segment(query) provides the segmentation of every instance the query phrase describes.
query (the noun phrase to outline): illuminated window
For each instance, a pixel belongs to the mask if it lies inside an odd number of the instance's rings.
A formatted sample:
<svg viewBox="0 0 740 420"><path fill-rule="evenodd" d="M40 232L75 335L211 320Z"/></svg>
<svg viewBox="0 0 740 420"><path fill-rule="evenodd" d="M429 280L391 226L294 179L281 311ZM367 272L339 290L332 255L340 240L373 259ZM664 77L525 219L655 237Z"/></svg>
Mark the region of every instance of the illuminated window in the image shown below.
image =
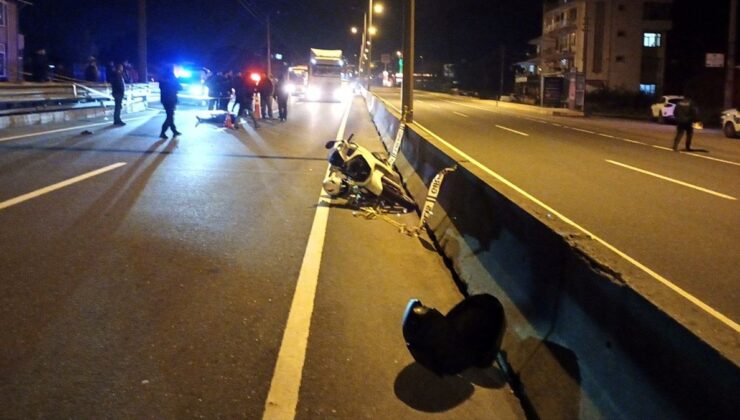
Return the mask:
<svg viewBox="0 0 740 420"><path fill-rule="evenodd" d="M647 48L657 48L661 47L662 43L662 34L660 33L645 32L643 35L643 46Z"/></svg>
<svg viewBox="0 0 740 420"><path fill-rule="evenodd" d="M647 95L650 95L655 96L656 86L655 84L640 84L640 92L641 92Z"/></svg>
<svg viewBox="0 0 740 420"><path fill-rule="evenodd" d="M0 27L2 27L6 26L6 19L7 7L5 2L4 1L0 1Z"/></svg>
<svg viewBox="0 0 740 420"><path fill-rule="evenodd" d="M6 70L6 45L2 43L0 43L0 77L2 78L7 77Z"/></svg>

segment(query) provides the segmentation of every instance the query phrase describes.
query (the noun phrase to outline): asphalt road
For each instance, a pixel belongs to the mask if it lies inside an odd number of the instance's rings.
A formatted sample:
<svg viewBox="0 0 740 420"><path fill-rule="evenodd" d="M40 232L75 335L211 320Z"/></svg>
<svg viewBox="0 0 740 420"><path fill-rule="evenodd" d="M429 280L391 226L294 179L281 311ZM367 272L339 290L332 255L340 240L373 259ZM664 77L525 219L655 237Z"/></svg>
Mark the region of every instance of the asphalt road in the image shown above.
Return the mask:
<svg viewBox="0 0 740 420"><path fill-rule="evenodd" d="M589 231L689 293L736 323L740 323L740 268L740 140L727 139L717 130L703 130L696 133L692 146L697 152L674 152L670 149L676 127L646 122L593 118L553 117L496 107L496 102L417 91L415 95L415 122ZM400 108L399 90L378 88L373 91L396 108Z"/></svg>
<svg viewBox="0 0 740 420"><path fill-rule="evenodd" d="M288 123L267 122L235 132L205 123L195 127L195 111L177 110L179 139L160 140L157 135L164 116L156 111L126 116L129 124L119 129L99 120L3 131L0 137L0 410L5 418L152 418L217 417L264 418L423 418L431 414L441 418L523 418L522 411L497 368L470 372L461 377L438 378L414 363L404 345L399 323L407 300L415 296L445 312L462 298L439 256L423 241L405 237L387 222L357 218L350 209L318 206L322 179L327 167L324 143L342 131L378 150L381 146L361 99L355 99L345 128L343 104L292 103ZM396 220L415 224L415 213Z"/></svg>

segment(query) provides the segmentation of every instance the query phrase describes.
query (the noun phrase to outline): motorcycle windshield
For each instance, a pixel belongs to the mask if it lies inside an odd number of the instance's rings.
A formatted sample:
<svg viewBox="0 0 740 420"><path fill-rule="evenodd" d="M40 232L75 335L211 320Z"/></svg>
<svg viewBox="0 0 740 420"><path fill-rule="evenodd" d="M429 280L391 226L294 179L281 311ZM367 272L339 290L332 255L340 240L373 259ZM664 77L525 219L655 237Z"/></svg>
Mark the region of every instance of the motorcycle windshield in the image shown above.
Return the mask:
<svg viewBox="0 0 740 420"><path fill-rule="evenodd" d="M366 160L362 156L358 156L351 159L346 163L345 174L352 180L358 183L364 183L370 176L371 170L370 166Z"/></svg>
<svg viewBox="0 0 740 420"><path fill-rule="evenodd" d="M339 167L343 167L344 163L344 161L341 155L338 150L333 150L329 155L328 162L333 166Z"/></svg>

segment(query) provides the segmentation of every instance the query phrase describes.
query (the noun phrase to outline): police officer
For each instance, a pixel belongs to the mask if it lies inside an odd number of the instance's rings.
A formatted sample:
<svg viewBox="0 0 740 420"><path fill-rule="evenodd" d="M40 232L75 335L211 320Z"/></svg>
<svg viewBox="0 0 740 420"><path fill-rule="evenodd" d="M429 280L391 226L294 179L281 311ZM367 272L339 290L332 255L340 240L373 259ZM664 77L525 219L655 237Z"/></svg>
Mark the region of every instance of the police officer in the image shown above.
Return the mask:
<svg viewBox="0 0 740 420"><path fill-rule="evenodd" d="M287 89L288 80L286 74L282 74L277 83L275 87L275 97L277 101L278 105L279 117L280 121L286 121L287 117L287 110L289 97L289 93Z"/></svg>
<svg viewBox="0 0 740 420"><path fill-rule="evenodd" d="M182 90L182 87L177 80L174 74L174 66L170 65L166 69L162 75L159 84L161 95L160 99L166 113L166 118L161 129L160 138L164 139L168 138L166 134L167 128L171 129L173 137L183 134L177 130L174 121L174 116L176 105L178 101L177 95L179 90Z"/></svg>
<svg viewBox="0 0 740 420"><path fill-rule="evenodd" d="M111 80L111 85L112 95L114 99L114 126L123 126L127 124L121 120L122 103L125 92L125 84L123 74L123 64L118 64L115 68Z"/></svg>
<svg viewBox="0 0 740 420"><path fill-rule="evenodd" d="M677 124L676 127L676 133L673 145L673 150L677 151L680 142L684 132L686 133L686 151L691 151L691 144L693 133L693 123L698 122L698 111L694 102L690 98L686 97L677 102L674 112L674 116Z"/></svg>

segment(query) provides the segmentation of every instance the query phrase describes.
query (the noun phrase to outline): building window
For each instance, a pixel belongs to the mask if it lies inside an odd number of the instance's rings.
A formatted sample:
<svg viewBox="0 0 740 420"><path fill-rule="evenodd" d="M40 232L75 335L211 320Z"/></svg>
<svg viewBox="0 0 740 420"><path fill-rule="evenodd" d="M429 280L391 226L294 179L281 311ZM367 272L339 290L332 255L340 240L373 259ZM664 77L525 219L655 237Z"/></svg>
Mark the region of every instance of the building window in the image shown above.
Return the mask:
<svg viewBox="0 0 740 420"><path fill-rule="evenodd" d="M618 11L622 11L622 12L626 10L626 8L624 4L619 4L617 7Z"/></svg>
<svg viewBox="0 0 740 420"><path fill-rule="evenodd" d="M656 84L640 84L640 92L641 92L647 95L654 96L656 91Z"/></svg>
<svg viewBox="0 0 740 420"><path fill-rule="evenodd" d="M2 27L6 26L6 21L7 7L5 2L4 1L0 1L0 27Z"/></svg>
<svg viewBox="0 0 740 420"><path fill-rule="evenodd" d="M645 32L643 35L643 47L650 48L658 48L662 46L662 34L660 33Z"/></svg>
<svg viewBox="0 0 740 420"><path fill-rule="evenodd" d="M0 43L0 78L4 78L7 77L6 68L7 68L6 57L6 45L2 43Z"/></svg>
<svg viewBox="0 0 740 420"><path fill-rule="evenodd" d="M620 31L617 31L617 37L624 37L626 36L626 32L622 30L618 30Z"/></svg>
<svg viewBox="0 0 740 420"><path fill-rule="evenodd" d="M623 63L625 62L625 57L621 55L617 55L615 58L616 62Z"/></svg>

